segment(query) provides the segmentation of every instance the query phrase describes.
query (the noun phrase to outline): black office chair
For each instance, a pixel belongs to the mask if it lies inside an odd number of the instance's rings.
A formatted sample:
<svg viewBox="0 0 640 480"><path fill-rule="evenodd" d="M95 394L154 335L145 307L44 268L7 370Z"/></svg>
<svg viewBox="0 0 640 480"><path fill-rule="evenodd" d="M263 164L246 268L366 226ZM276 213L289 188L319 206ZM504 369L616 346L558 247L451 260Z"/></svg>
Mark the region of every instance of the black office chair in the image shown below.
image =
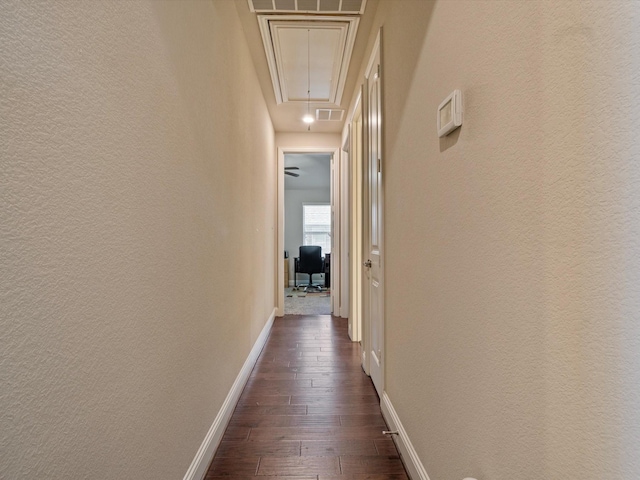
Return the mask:
<svg viewBox="0 0 640 480"><path fill-rule="evenodd" d="M305 273L309 274L309 284L305 286L304 291L315 288L322 290L322 287L317 285L313 285L312 276L315 273L324 273L324 263L322 257L322 248L319 246L299 246L299 258L298 273Z"/></svg>

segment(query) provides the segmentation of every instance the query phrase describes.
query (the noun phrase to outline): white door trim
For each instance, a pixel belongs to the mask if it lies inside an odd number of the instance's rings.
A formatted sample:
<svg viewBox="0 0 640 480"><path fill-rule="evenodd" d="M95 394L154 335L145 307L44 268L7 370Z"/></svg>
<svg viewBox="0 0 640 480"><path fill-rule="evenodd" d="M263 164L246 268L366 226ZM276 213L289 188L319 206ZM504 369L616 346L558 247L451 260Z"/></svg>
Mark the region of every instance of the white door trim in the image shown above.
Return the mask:
<svg viewBox="0 0 640 480"><path fill-rule="evenodd" d="M348 315L349 321L349 335L351 340L355 342L362 342L362 264L363 260L362 253L363 249L362 242L362 211L363 207L362 172L364 158L363 153L363 118L362 91L358 90L353 110L349 119L348 127L349 155L349 191L348 203L349 231L349 311Z"/></svg>
<svg viewBox="0 0 640 480"><path fill-rule="evenodd" d="M340 148L322 147L277 147L277 154L277 239L276 243L277 247L276 257L277 263L276 315L280 317L284 315L284 214L284 154L307 153L327 153L332 154L336 167L340 166ZM331 297L332 313L339 316L339 300L335 298L339 294L340 280L340 241L333 241L331 257ZM333 234L338 240L340 236L339 224L340 220L340 190L339 185L331 195L332 201L336 202L335 224Z"/></svg>
<svg viewBox="0 0 640 480"><path fill-rule="evenodd" d="M339 273L340 279L340 317L345 318L349 318L350 294L350 270L349 266L350 250L350 237L349 233L350 219L350 210L349 206L350 190L351 186L350 181L350 171L351 155L348 151L350 146L346 144L347 152L341 154L339 174L340 194L339 211L340 209L340 235L339 239L340 245L340 269Z"/></svg>

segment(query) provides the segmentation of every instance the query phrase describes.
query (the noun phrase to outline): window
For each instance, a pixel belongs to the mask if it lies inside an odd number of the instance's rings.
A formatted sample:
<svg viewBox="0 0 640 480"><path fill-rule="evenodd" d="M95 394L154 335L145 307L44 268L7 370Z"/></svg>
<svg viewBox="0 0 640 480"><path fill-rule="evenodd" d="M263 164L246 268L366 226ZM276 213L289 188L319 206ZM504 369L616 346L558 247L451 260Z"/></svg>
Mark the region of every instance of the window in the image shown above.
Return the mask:
<svg viewBox="0 0 640 480"><path fill-rule="evenodd" d="M331 205L309 204L311 205L303 205L303 245L316 245L321 246L323 255L331 252Z"/></svg>

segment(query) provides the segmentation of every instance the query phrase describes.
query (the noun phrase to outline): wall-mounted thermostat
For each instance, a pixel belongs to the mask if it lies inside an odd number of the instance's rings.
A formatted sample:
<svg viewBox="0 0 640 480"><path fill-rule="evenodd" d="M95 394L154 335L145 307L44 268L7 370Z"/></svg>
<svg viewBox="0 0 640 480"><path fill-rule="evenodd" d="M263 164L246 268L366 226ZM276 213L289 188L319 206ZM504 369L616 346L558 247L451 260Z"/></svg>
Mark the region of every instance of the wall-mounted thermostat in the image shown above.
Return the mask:
<svg viewBox="0 0 640 480"><path fill-rule="evenodd" d="M445 136L457 128L462 125L462 95L460 90L455 90L450 94L449 94L443 102L439 105L437 113L437 124L438 136L441 137Z"/></svg>

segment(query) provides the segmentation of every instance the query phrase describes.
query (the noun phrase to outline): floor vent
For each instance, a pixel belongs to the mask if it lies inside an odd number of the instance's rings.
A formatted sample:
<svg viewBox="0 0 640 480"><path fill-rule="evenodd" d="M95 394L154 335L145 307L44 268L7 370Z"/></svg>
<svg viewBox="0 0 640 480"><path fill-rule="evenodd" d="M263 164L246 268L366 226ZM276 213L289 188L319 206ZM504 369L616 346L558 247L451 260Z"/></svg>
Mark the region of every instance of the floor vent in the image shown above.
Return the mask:
<svg viewBox="0 0 640 480"><path fill-rule="evenodd" d="M248 0L249 7L252 12L263 13L307 13L330 14L344 14L351 15L364 13L366 0Z"/></svg>
<svg viewBox="0 0 640 480"><path fill-rule="evenodd" d="M334 109L316 109L316 119L319 121L340 121L343 120L344 110Z"/></svg>

